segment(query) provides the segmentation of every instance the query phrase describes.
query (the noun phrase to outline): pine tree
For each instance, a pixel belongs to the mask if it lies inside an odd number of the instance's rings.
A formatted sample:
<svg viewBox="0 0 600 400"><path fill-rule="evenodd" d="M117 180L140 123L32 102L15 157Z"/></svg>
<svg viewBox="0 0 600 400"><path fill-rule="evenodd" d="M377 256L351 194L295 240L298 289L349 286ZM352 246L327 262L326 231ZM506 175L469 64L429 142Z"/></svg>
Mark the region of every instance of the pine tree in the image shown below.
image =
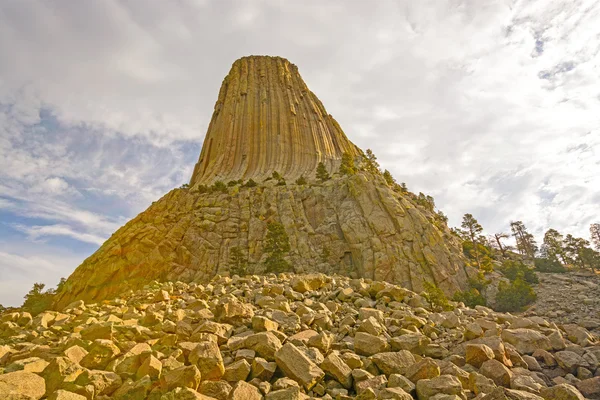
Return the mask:
<svg viewBox="0 0 600 400"><path fill-rule="evenodd" d="M507 257L506 256L507 247L506 246L502 244L502 240L508 238L509 236L508 234L501 232L502 233L498 233L494 234L494 242L495 242L503 257Z"/></svg>
<svg viewBox="0 0 600 400"><path fill-rule="evenodd" d="M229 258L230 266L230 272L232 275L245 276L247 273L247 259L242 251L239 247L236 246L231 248L230 253L230 260Z"/></svg>
<svg viewBox="0 0 600 400"><path fill-rule="evenodd" d="M386 169L383 174L383 176L387 184L393 188L394 188L398 185L397 184L395 180L389 171Z"/></svg>
<svg viewBox="0 0 600 400"><path fill-rule="evenodd" d="M472 252L475 259L478 268L482 269L481 259L480 253L478 250L478 238L481 234L483 232L483 228L473 216L473 215L468 213L463 216L463 221L461 225L463 229L463 234L472 245Z"/></svg>
<svg viewBox="0 0 600 400"><path fill-rule="evenodd" d="M590 230L591 240L596 250L600 251L600 223L595 223L590 225Z"/></svg>
<svg viewBox="0 0 600 400"><path fill-rule="evenodd" d="M283 258L291 249L288 236L282 224L276 222L272 222L267 225L267 232L264 249L268 255L266 261L265 259L266 272L271 273L279 273L289 271L291 268L290 264Z"/></svg>
<svg viewBox="0 0 600 400"><path fill-rule="evenodd" d="M367 149L366 151L365 162L365 170L373 174L379 174L380 172L380 167L377 161L377 157L374 154L371 149Z"/></svg>
<svg viewBox="0 0 600 400"><path fill-rule="evenodd" d="M344 152L342 156L341 163L339 169L339 173L343 175L353 175L356 173L356 169L353 157L348 153Z"/></svg>
<svg viewBox="0 0 600 400"><path fill-rule="evenodd" d="M25 300L22 306L23 309L29 312L35 316L36 315L48 309L51 305L53 298L54 294L54 290L49 289L44 292L45 284L41 283L34 283L33 287L24 297Z"/></svg>
<svg viewBox="0 0 600 400"><path fill-rule="evenodd" d="M566 256L563 237L557 230L553 229L549 229L545 234L541 248L542 255L550 260L562 262L564 264L568 264Z"/></svg>
<svg viewBox="0 0 600 400"><path fill-rule="evenodd" d="M523 255L533 260L537 251L537 245L533 236L533 235L528 232L525 226L522 221L514 221L510 223L510 224L513 235L515 238L517 246L517 250Z"/></svg>
<svg viewBox="0 0 600 400"><path fill-rule="evenodd" d="M316 177L319 181L323 182L330 179L330 176L325 166L322 162L319 162L316 172Z"/></svg>

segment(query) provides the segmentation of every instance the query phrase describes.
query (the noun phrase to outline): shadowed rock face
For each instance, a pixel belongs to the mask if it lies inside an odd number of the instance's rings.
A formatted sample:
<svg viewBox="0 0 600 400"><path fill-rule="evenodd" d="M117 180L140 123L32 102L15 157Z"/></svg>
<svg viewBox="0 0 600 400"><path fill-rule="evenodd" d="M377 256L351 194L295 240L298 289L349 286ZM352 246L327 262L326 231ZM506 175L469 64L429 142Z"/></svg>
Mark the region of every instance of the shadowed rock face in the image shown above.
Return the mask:
<svg viewBox="0 0 600 400"><path fill-rule="evenodd" d="M439 222L432 213L388 185L381 176L363 171L351 176L334 175L333 179L319 183L314 179L317 163L323 161L334 174L343 152L350 152L360 161L362 152L347 139L339 127L302 81L295 66L279 57L248 57L235 62L222 87L199 161L195 168L189 189L174 189L115 233L69 277L54 306L60 309L75 300L96 301L121 296L125 291L138 289L154 280L207 281L218 274L227 274L232 262L232 248L240 250L251 274L265 273L264 261L269 256L264 249L268 222L282 223L290 241L291 251L285 255L296 273L319 272L390 281L416 291L422 290L424 281L433 282L449 294L465 286L468 279L459 244L445 224ZM204 192L204 185L218 179L224 181L251 178L259 183L257 187L231 186L224 191ZM276 170L287 179L287 185L277 185L274 180L263 181ZM293 178L302 174L309 180L306 185L295 185Z"/></svg>
<svg viewBox="0 0 600 400"><path fill-rule="evenodd" d="M283 58L263 56L252 56L239 59L233 65L228 75L224 79L199 159L190 182L191 187L196 183L209 184L217 180L264 179L276 171L286 178L294 180L301 175L313 176L319 162L323 162L330 170L336 169L344 151L356 156L362 152L347 139L341 128L303 81L296 66Z"/></svg>

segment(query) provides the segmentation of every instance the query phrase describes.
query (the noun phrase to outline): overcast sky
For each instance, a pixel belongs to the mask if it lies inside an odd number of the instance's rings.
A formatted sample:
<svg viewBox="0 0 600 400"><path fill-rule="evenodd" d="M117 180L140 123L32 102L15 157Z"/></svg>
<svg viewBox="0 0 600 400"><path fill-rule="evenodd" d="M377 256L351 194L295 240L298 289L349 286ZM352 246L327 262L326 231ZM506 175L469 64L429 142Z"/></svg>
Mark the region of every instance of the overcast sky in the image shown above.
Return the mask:
<svg viewBox="0 0 600 400"><path fill-rule="evenodd" d="M522 220L539 239L548 227L588 238L589 223L600 222L600 7L598 0L542 0L274 1L175 0L171 1L61 0L0 0L0 304L17 305L36 280L52 286L65 277L120 226L171 189L188 181L197 158L220 85L234 60L245 55L262 54L284 56L297 65L305 81L358 147L372 149L383 166L413 191L433 195L439 208L450 217L450 226L459 226L463 213L472 213L489 233L507 231L510 220Z"/></svg>

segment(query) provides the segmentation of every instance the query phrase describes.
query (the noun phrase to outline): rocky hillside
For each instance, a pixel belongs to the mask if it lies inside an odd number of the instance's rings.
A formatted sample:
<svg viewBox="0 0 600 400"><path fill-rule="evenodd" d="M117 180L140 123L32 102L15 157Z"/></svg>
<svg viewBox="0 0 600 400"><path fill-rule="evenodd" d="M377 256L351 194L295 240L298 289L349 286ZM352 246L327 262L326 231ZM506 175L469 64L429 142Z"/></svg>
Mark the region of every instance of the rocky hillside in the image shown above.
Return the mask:
<svg viewBox="0 0 600 400"><path fill-rule="evenodd" d="M460 245L444 223L436 222L435 215L389 187L381 177L364 172L348 177L339 177L320 183L313 179L306 185L293 184L279 185L274 181L263 182L258 187L231 186L222 191L203 193L196 188L173 190L119 230L72 274L58 296L56 305L58 309L77 299L95 301L113 297L130 289L137 289L154 280L208 281L217 274L226 274L231 266L232 249L240 249L249 273L265 273L265 239L269 221L281 222L289 238L291 250L285 256L297 273L317 272L390 281L418 291L422 290L424 281L433 282L450 294L463 287L468 277L461 258Z"/></svg>
<svg viewBox="0 0 600 400"><path fill-rule="evenodd" d="M158 399L279 400L316 398L341 399L465 400L469 399L576 400L600 398L600 343L584 328L571 324L560 325L540 317L525 318L496 312L482 306L472 310L455 303L452 311L436 312L421 295L390 283L318 274L292 276L282 275L217 277L206 285L178 282L154 283L123 297L98 303L74 302L57 312L44 312L33 318L24 311L2 315L0 329L0 399Z"/></svg>
<svg viewBox="0 0 600 400"><path fill-rule="evenodd" d="M600 275L589 272L580 271L568 273L538 273L539 283L534 288L538 296L537 300L527 311L525 315L534 314L550 318L558 323L569 324L577 323L600 336Z"/></svg>

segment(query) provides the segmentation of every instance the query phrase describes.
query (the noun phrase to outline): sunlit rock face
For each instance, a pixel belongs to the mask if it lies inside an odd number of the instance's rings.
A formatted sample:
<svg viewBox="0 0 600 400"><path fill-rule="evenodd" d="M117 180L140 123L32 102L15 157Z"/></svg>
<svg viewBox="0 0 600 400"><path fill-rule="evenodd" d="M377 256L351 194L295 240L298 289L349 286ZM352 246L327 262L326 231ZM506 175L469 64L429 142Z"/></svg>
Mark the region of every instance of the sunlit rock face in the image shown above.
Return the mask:
<svg viewBox="0 0 600 400"><path fill-rule="evenodd" d="M319 162L323 162L329 169L336 169L344 151L355 156L362 152L345 135L337 122L329 115L320 101L309 89L298 72L298 68L282 57L252 56L239 59L233 65L228 75L224 79L198 162L195 167L190 185L198 183L211 183L217 180L264 179L276 171L288 179L296 180L300 175L313 176Z"/></svg>
<svg viewBox="0 0 600 400"><path fill-rule="evenodd" d="M237 248L247 266L248 274L265 273L267 223L274 222L282 224L292 247L285 257L295 273L320 272L393 282L415 291L423 290L425 281L434 283L449 294L466 285L468 271L464 266L459 243L446 226L429 210L417 204L407 195L388 185L382 176L362 170L353 175L337 174L342 154L347 151L360 164L363 152L350 142L313 93L308 90L293 64L278 57L247 57L236 61L223 83L199 161L196 165L189 188L174 189L113 234L98 251L83 262L68 279L55 304L58 309L75 300L96 301L119 296L127 290L138 289L155 280L207 281L218 274L228 274L232 263L232 249ZM251 187L234 182L221 190L207 190L206 186L218 181L226 182L253 179L258 185ZM314 177L319 161L325 164L332 178L323 182ZM275 170L285 179L285 183L269 178ZM296 184L294 179L302 175L308 180L306 184Z"/></svg>

